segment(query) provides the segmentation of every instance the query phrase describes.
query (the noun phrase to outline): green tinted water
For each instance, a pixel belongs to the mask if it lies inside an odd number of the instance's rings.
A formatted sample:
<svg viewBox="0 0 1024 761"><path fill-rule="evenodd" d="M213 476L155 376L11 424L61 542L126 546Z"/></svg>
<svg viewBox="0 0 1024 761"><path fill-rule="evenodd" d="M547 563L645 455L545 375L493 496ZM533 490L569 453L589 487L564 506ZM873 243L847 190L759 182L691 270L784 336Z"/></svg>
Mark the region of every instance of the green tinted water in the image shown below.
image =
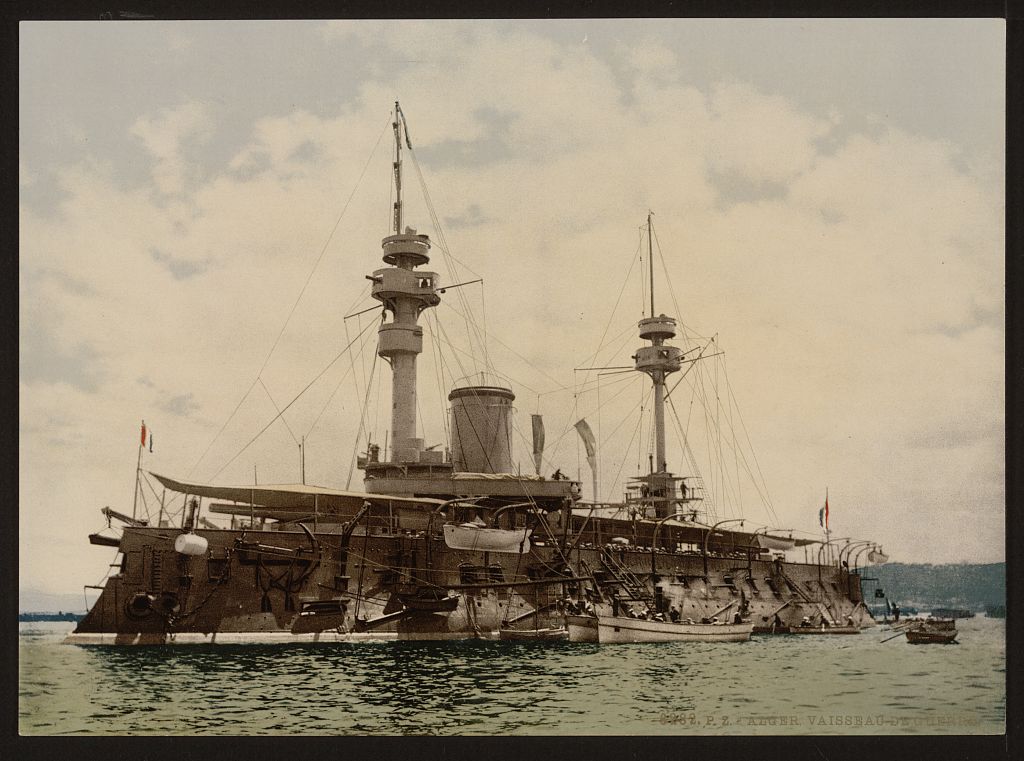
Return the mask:
<svg viewBox="0 0 1024 761"><path fill-rule="evenodd" d="M90 734L329 735L358 734L1002 734L1005 722L1005 621L977 618L958 622L960 645L912 646L880 626L849 637L756 637L748 643L607 645L521 643L489 641L272 646L84 647L60 644L73 625L62 622L20 623L19 727L23 735Z"/></svg>

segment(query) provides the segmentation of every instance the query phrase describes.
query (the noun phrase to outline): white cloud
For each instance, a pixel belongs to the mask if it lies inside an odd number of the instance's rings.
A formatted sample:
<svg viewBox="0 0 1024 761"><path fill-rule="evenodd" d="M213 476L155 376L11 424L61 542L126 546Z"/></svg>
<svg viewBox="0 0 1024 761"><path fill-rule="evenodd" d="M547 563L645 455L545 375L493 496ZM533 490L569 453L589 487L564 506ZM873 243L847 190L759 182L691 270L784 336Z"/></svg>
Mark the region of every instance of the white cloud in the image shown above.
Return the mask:
<svg viewBox="0 0 1024 761"><path fill-rule="evenodd" d="M160 192L170 195L181 194L185 187L187 167L181 155L182 142L190 138L203 139L212 126L208 110L202 103L191 102L164 109L157 115L140 117L130 128L130 133L141 140L146 148L156 160L153 176L154 181Z"/></svg>
<svg viewBox="0 0 1024 761"><path fill-rule="evenodd" d="M716 87L709 99L708 108L710 119L707 153L709 164L716 171L733 171L754 182L787 182L805 172L816 158L815 140L824 136L831 126L828 120L797 111L794 106L783 98L759 93L747 84L731 83Z"/></svg>

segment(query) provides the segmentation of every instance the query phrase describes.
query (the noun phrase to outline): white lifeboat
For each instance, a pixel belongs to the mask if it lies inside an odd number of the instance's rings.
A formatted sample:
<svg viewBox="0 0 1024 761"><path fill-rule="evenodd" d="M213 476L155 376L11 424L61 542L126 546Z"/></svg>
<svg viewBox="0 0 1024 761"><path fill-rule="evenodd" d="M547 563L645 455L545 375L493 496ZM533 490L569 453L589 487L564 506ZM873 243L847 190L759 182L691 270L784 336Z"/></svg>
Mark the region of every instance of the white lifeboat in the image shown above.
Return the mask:
<svg viewBox="0 0 1024 761"><path fill-rule="evenodd" d="M513 529L505 529L483 528L473 523L447 524L443 525L445 542L449 548L458 550L481 551L515 554L524 554L530 551L531 546L529 538L532 532L531 528Z"/></svg>

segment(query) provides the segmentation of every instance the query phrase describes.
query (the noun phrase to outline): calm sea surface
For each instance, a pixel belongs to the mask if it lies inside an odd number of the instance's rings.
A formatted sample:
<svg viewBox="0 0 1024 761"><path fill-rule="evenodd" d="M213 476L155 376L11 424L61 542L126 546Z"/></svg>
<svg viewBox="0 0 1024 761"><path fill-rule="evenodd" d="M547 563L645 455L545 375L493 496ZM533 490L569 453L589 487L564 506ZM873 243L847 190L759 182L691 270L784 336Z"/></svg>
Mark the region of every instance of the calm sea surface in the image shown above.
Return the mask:
<svg viewBox="0 0 1024 761"><path fill-rule="evenodd" d="M493 641L252 646L85 647L60 644L73 623L20 623L19 725L22 735L198 734L203 735L480 734L1002 734L1005 720L1005 629L1003 620L979 618L958 621L960 645L913 646L881 626L850 637L756 637L748 643L607 645L518 643Z"/></svg>

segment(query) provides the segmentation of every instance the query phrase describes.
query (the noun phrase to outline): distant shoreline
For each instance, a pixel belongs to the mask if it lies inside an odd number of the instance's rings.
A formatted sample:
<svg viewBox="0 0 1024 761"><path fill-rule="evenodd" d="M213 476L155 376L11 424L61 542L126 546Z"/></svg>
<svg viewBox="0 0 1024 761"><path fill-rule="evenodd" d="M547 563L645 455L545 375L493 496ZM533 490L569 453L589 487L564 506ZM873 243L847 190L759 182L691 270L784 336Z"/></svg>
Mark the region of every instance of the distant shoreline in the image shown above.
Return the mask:
<svg viewBox="0 0 1024 761"><path fill-rule="evenodd" d="M85 613L57 612L58 613L46 612L23 612L18 615L18 622L26 622L57 621L77 622L84 618Z"/></svg>

